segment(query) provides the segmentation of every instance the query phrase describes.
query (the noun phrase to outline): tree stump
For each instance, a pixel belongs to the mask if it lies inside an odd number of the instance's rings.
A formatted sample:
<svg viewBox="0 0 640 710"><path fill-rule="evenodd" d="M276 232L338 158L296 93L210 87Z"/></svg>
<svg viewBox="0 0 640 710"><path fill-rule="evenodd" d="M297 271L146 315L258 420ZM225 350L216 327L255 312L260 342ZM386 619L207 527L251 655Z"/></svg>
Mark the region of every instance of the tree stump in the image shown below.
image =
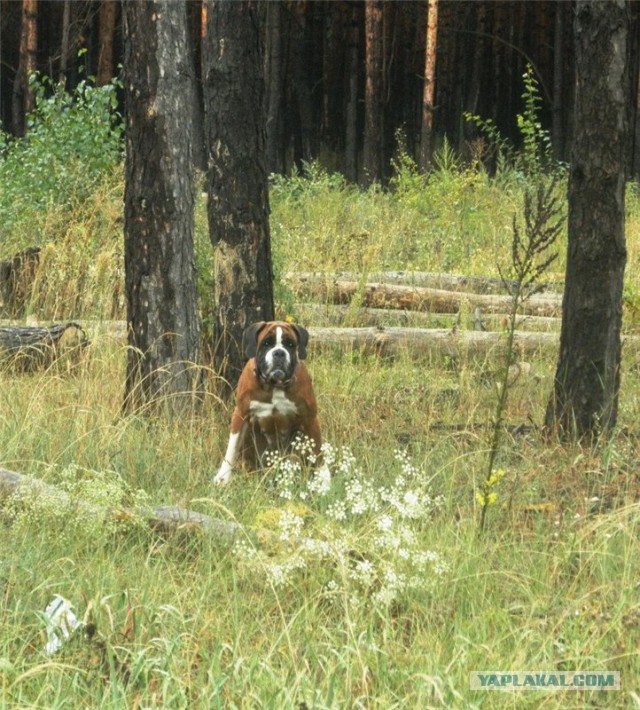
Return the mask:
<svg viewBox="0 0 640 710"><path fill-rule="evenodd" d="M26 305L30 298L32 287L39 264L40 247L30 247L8 259L0 261L0 314L7 318L18 318L23 316Z"/></svg>

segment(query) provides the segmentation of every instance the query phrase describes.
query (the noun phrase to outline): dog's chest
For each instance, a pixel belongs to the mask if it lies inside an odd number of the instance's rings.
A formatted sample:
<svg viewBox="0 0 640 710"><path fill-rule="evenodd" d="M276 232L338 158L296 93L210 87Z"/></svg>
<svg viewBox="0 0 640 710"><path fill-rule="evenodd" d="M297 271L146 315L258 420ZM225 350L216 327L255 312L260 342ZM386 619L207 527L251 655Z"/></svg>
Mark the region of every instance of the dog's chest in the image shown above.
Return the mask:
<svg viewBox="0 0 640 710"><path fill-rule="evenodd" d="M251 400L249 409L252 421L266 419L279 416L288 419L294 417L298 414L298 409L295 403L288 399L282 390L275 389L272 394L271 401L266 402L255 400Z"/></svg>

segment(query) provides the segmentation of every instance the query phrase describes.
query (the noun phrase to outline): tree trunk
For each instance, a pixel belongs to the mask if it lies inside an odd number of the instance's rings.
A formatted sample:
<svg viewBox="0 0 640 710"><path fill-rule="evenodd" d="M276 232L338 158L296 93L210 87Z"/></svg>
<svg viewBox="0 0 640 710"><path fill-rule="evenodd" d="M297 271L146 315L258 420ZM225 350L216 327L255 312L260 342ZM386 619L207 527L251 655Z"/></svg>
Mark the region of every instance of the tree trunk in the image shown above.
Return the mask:
<svg viewBox="0 0 640 710"><path fill-rule="evenodd" d="M113 77L113 45L117 14L119 3L109 0L102 0L100 9L99 26L99 50L98 69L95 83L99 86L103 86L109 83Z"/></svg>
<svg viewBox="0 0 640 710"><path fill-rule="evenodd" d="M345 127L345 176L351 183L356 183L358 178L358 146L357 142L358 112L358 90L359 64L358 60L359 40L359 17L358 8L355 4L350 7L351 18L348 33L346 92Z"/></svg>
<svg viewBox="0 0 640 710"><path fill-rule="evenodd" d="M19 62L13 86L12 111L13 132L18 136L24 136L26 125L25 117L35 108L35 96L29 84L29 76L37 69L37 24L38 0L22 0L22 21L20 33Z"/></svg>
<svg viewBox="0 0 640 710"><path fill-rule="evenodd" d="M200 377L196 367L200 350L193 240L194 226L194 199L191 124L184 116L184 107L192 105L193 80L187 47L187 27L186 4L128 0L124 4L125 54L125 99L127 110L127 138L125 200L125 276L129 347L127 358L125 410L136 410L165 398L168 412L178 414L192 404L192 396L200 388Z"/></svg>
<svg viewBox="0 0 640 710"><path fill-rule="evenodd" d="M487 8L484 2L475 4L476 16L474 29L476 34L474 38L472 58L472 65L470 68L470 77L465 98L465 102L466 112L473 115L477 114L481 83L482 65L484 54L487 17ZM464 130L466 134L477 135L477 130L472 122L466 122L464 125Z"/></svg>
<svg viewBox="0 0 640 710"><path fill-rule="evenodd" d="M290 27L290 42L292 81L289 103L293 137L294 163L297 169L303 171L305 163L316 157L316 126L314 121L315 113L312 94L310 77L313 76L309 65L311 52L307 50L308 38L309 33L307 15L311 11L310 4L302 0L298 0L293 3L292 20Z"/></svg>
<svg viewBox="0 0 640 710"><path fill-rule="evenodd" d="M241 345L244 329L253 322L273 319L274 309L269 224L269 212L266 156L262 27L266 7L259 1L229 2L211 2L208 13L207 34L204 48L205 64L205 82L204 86L207 144L209 148L208 165L208 215L210 235L215 252L215 292L216 312L213 349L215 368L228 384L224 394L230 394L235 387L244 363Z"/></svg>
<svg viewBox="0 0 640 710"><path fill-rule="evenodd" d="M60 65L59 80L66 83L66 75L68 63L70 40L71 1L72 0L64 0L63 9L61 46L60 53Z"/></svg>
<svg viewBox="0 0 640 710"><path fill-rule="evenodd" d="M362 175L361 182L364 188L382 180L383 172L383 2L379 0L365 0L365 47L366 51L365 82L365 122Z"/></svg>
<svg viewBox="0 0 640 710"><path fill-rule="evenodd" d="M429 172L432 166L433 146L433 125L436 67L437 30L438 26L438 0L428 0L427 7L427 25L422 110L422 118L420 152L420 168L425 172Z"/></svg>
<svg viewBox="0 0 640 710"><path fill-rule="evenodd" d="M284 75L283 70L284 64L282 30L282 19L283 5L279 2L272 2L267 5L267 23L266 38L267 42L265 68L267 91L266 135L267 165L268 172L281 174L285 173L284 154Z"/></svg>
<svg viewBox="0 0 640 710"><path fill-rule="evenodd" d="M579 0L576 8L575 31L577 80L576 85L575 129L569 185L569 236L560 349L554 391L547 410L546 423L548 427L557 426L564 435L591 435L613 427L616 423L620 382L622 297L623 277L626 259L625 232L625 169L630 143L629 108L631 104L630 65L629 6L622 0Z"/></svg>
<svg viewBox="0 0 640 710"><path fill-rule="evenodd" d="M564 4L559 2L555 6L553 74L553 80L552 137L554 158L559 161L564 160L563 104L566 102L563 93L563 79L565 59L563 49L564 25Z"/></svg>

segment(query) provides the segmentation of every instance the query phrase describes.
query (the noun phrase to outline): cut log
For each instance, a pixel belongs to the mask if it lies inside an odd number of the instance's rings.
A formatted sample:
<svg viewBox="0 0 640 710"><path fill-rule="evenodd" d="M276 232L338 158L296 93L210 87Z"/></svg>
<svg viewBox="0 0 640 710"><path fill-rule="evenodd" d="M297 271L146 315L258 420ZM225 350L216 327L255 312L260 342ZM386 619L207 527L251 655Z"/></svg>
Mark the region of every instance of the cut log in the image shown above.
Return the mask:
<svg viewBox="0 0 640 710"><path fill-rule="evenodd" d="M453 358L493 355L502 351L507 341L506 334L494 332L487 332L452 329L399 328L309 328L310 335L309 348L313 353L330 348L337 348L347 351L357 351L384 356L395 356L405 352L415 357L447 356ZM545 348L556 348L560 340L557 333L515 332L514 344L516 351L521 357L530 357Z"/></svg>
<svg viewBox="0 0 640 710"><path fill-rule="evenodd" d="M56 324L44 327L24 326L16 326L0 327L0 363L20 371L30 371L42 367L47 367L63 355L77 356L82 349L89 343L84 330L76 323L71 322L64 324Z"/></svg>
<svg viewBox="0 0 640 710"><path fill-rule="evenodd" d="M327 281L324 277L312 278L290 278L287 283L298 297L317 299L333 304L350 304L355 297L361 305L376 308L389 308L438 313L449 313L459 311L466 303L470 309L480 308L483 313L501 314L509 312L512 301L511 296L486 295L449 291L424 287L375 283L362 284L352 281ZM556 317L561 314L562 297L558 294L533 295L521 306L520 313L539 316Z"/></svg>
<svg viewBox="0 0 640 710"><path fill-rule="evenodd" d="M366 273L367 282L395 285L406 285L426 287L444 290L471 292L479 294L513 294L516 282L495 277L471 276L456 274L407 271L387 271ZM347 281L360 282L363 275L356 272L287 272L284 277L285 281ZM564 285L562 281L540 284L540 292L562 293Z"/></svg>
<svg viewBox="0 0 640 710"><path fill-rule="evenodd" d="M350 305L319 304L305 302L296 305L295 312L302 324L316 324L320 326L352 326L371 327L375 326L390 327L396 326L405 327L411 326L424 328L451 327L457 324L466 329L475 329L476 314L470 314L459 324L460 313L433 313L396 309L357 307ZM544 331L554 331L560 329L562 319L555 317L523 315L516 318L516 328L521 330ZM505 330L509 317L505 314L488 314L480 313L480 318L486 330Z"/></svg>
<svg viewBox="0 0 640 710"><path fill-rule="evenodd" d="M107 512L111 516L120 520L132 518L143 518L154 531L165 534L183 531L199 531L227 544L247 535L245 528L238 523L216 519L201 513L174 506L158 506L153 508L129 509L115 509ZM52 497L63 506L73 503L74 508L85 514L95 516L106 512L95 504L87 501L77 500L59 488L36 478L31 478L9 470L0 469L0 508L4 505L9 498L23 489L34 490L43 495ZM255 531L255 535L269 535L261 531Z"/></svg>
<svg viewBox="0 0 640 710"><path fill-rule="evenodd" d="M326 349L335 348L346 351L358 351L385 356L395 356L401 353L406 353L414 357L447 356L454 358L469 356L487 356L501 353L506 345L507 339L506 333L488 332L454 329L386 328L313 328L309 328L310 338L308 348L313 352L321 352ZM514 346L517 353L523 360L549 348L557 348L559 344L559 333L516 331L514 335ZM625 354L633 354L640 351L640 338L635 336L623 336L623 345Z"/></svg>

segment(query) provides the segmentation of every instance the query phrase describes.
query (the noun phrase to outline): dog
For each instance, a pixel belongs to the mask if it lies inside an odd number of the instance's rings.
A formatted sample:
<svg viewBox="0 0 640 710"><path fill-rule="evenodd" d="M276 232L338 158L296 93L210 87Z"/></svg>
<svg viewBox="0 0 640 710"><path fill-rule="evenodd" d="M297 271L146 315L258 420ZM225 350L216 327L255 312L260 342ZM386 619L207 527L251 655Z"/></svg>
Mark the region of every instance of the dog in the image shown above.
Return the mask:
<svg viewBox="0 0 640 710"><path fill-rule="evenodd" d="M212 482L222 486L230 481L234 465L239 458L252 467L261 464L266 450L286 452L297 437L307 437L311 440L314 456L319 457L322 443L315 396L311 378L304 362L309 336L307 329L285 322L274 321L254 323L246 329L243 336L243 353L248 360L239 379L228 444L224 459Z"/></svg>

